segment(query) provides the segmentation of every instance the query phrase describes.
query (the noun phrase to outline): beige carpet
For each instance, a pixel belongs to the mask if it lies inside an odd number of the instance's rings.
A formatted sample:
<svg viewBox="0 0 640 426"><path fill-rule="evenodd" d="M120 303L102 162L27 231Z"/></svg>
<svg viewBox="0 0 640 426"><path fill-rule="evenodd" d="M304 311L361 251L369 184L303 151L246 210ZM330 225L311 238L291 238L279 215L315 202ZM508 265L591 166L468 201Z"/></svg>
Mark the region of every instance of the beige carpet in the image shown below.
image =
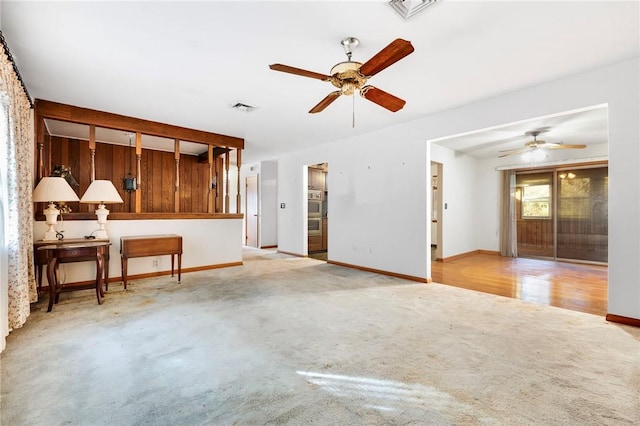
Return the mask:
<svg viewBox="0 0 640 426"><path fill-rule="evenodd" d="M181 285L169 277L132 281L126 293L113 284L102 307L97 305L90 291L63 295L52 313L46 313L46 299L36 305L27 325L11 334L1 360L1 425L223 425L286 424L351 425L355 424L516 425L640 425L640 329L608 323L601 317L435 284L421 284L262 250L246 249L244 266L185 274Z"/></svg>

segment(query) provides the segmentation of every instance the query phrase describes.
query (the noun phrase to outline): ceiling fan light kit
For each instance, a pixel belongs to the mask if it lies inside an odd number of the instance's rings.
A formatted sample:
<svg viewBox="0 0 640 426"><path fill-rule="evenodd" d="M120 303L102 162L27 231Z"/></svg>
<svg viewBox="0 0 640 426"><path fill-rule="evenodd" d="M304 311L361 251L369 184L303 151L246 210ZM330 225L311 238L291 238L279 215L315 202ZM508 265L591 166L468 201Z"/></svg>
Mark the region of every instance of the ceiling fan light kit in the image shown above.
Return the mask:
<svg viewBox="0 0 640 426"><path fill-rule="evenodd" d="M309 111L309 113L317 113L322 111L339 97L343 95L349 96L359 92L362 97L391 111L396 112L404 107L405 101L373 86L366 85L367 81L376 74L413 52L414 49L410 42L402 39L396 39L363 64L359 62L350 60L354 50L359 44L359 40L354 37L346 37L341 42L348 60L332 66L329 75L309 71L281 64L270 64L270 69L329 82L339 90L330 93Z"/></svg>

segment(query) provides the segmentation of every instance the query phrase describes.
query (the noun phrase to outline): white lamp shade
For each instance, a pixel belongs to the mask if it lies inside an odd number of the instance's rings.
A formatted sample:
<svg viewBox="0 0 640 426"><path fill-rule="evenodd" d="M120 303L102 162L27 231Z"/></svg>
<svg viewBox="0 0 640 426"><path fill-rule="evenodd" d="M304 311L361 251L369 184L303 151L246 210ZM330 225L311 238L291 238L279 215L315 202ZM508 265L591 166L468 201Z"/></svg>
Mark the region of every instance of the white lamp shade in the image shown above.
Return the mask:
<svg viewBox="0 0 640 426"><path fill-rule="evenodd" d="M115 203L124 203L121 197L111 181L107 180L94 180L90 185L80 200L81 203L92 203L96 204Z"/></svg>
<svg viewBox="0 0 640 426"><path fill-rule="evenodd" d="M77 195L67 181L62 177L43 177L33 191L33 202L47 202L78 201L79 199Z"/></svg>

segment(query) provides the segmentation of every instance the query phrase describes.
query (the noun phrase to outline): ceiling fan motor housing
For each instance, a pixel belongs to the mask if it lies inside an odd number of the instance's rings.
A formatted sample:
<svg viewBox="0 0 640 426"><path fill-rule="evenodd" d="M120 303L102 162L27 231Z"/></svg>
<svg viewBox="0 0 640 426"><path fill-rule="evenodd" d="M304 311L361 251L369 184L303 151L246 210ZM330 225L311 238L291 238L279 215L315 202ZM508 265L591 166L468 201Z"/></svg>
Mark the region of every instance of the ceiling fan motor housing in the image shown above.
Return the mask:
<svg viewBox="0 0 640 426"><path fill-rule="evenodd" d="M347 61L336 64L330 71L331 77L331 83L336 87L340 89L343 95L352 95L355 91L360 89L366 82L367 78L360 73L359 70L362 64L354 61Z"/></svg>

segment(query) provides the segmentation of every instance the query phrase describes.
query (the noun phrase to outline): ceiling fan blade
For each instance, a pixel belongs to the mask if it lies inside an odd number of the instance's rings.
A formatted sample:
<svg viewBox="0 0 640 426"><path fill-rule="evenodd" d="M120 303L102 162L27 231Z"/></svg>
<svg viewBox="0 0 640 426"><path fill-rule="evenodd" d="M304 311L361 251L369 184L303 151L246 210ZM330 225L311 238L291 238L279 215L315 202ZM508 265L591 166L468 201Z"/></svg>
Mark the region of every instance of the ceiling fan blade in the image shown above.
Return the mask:
<svg viewBox="0 0 640 426"><path fill-rule="evenodd" d="M373 102L393 112L396 112L404 107L406 101L373 86L367 85L362 88L360 92L362 96L368 100Z"/></svg>
<svg viewBox="0 0 640 426"><path fill-rule="evenodd" d="M308 112L311 113L317 113L322 111L333 102L341 95L341 91L338 90L330 93L315 106Z"/></svg>
<svg viewBox="0 0 640 426"><path fill-rule="evenodd" d="M325 81L330 80L331 77L327 75L306 70L285 65L281 64L273 64L269 66L269 68L276 71L279 71L311 78L317 79Z"/></svg>
<svg viewBox="0 0 640 426"><path fill-rule="evenodd" d="M541 144L537 147L547 149L581 149L586 148L586 145L582 144L572 144L550 143L543 143L545 144Z"/></svg>
<svg viewBox="0 0 640 426"><path fill-rule="evenodd" d="M401 39L396 39L366 62L361 66L359 70L361 74L367 77L371 77L391 65L413 52L414 50L411 42Z"/></svg>
<svg viewBox="0 0 640 426"><path fill-rule="evenodd" d="M499 158L501 158L526 152L531 150L528 148L524 148L515 149L511 150L500 151L498 152L502 152L505 154L499 155Z"/></svg>

